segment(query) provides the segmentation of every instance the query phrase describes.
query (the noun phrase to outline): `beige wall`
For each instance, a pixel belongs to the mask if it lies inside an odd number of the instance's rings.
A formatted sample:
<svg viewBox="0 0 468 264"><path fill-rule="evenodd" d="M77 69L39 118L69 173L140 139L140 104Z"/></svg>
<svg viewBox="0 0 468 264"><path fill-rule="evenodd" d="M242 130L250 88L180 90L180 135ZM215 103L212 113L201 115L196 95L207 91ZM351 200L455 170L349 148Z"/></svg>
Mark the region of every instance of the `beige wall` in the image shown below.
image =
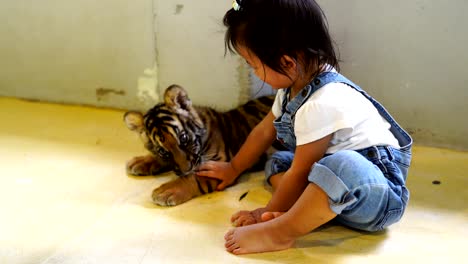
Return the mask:
<svg viewBox="0 0 468 264"><path fill-rule="evenodd" d="M468 41L468 0L437 1L431 0L397 0L393 1L375 0L320 0L328 16L329 23L336 41L340 49L342 62L342 72L383 103L404 127L410 131L417 143L463 149L468 149L468 69L467 65L468 59L467 45Z"/></svg>
<svg viewBox="0 0 468 264"><path fill-rule="evenodd" d="M136 94L138 78L144 75L145 69L154 67L155 57L151 0L128 1L122 0L99 0L62 1L50 0L35 1L18 0L14 1L1 1L0 6L0 59L0 95L59 102L105 106L130 107L138 105Z"/></svg>
<svg viewBox="0 0 468 264"><path fill-rule="evenodd" d="M206 0L202 1L129 0L31 1L20 0L16 1L4 1L0 3L0 35L2 39L0 46L0 95L67 103L123 108L144 109L158 102L165 87L173 83L177 83L187 88L196 103L217 105L224 108L237 104L240 99L240 84L248 91L248 83L238 76L246 76L245 71L238 66L237 59L230 57L224 58L223 37L221 18L230 5L229 1Z"/></svg>
<svg viewBox="0 0 468 264"><path fill-rule="evenodd" d="M17 0L0 2L0 96L11 96L41 100L122 108L146 108L158 101L164 88L170 84L177 83L187 88L194 102L226 108L245 100L250 91L245 66L235 57L224 57L222 17L232 2L227 0L144 0L128 1L124 0L36 1ZM331 31L340 49L342 61L342 72L382 102L419 143L468 149L468 121L467 86L468 80L466 44L468 40L468 0L441 1L419 0L408 1L358 0L319 0L328 15Z"/></svg>
<svg viewBox="0 0 468 264"><path fill-rule="evenodd" d="M216 106L222 110L236 105L244 99L249 90L246 69L243 64L239 64L239 58L231 56L224 57L224 27L222 23L222 18L226 10L230 9L231 1L219 0L155 0L156 28L156 41L160 86L161 90L173 83L178 83L187 89L191 98L195 103Z"/></svg>

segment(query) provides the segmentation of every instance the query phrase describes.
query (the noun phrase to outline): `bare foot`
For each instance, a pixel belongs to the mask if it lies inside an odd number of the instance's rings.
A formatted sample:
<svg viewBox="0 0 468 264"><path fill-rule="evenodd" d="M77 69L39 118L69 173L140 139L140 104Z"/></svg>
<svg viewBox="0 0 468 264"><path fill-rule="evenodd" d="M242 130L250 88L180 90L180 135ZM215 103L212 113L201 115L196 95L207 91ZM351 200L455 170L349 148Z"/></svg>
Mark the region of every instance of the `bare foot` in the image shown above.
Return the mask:
<svg viewBox="0 0 468 264"><path fill-rule="evenodd" d="M265 212L265 208L258 208L252 211L243 210L236 213L231 217L231 222L235 227L244 226L250 225L262 222L262 221L261 217L263 212Z"/></svg>
<svg viewBox="0 0 468 264"><path fill-rule="evenodd" d="M226 250L234 254L243 254L265 252L283 250L293 246L295 238L288 236L278 225L271 221L268 222L260 223L253 225L245 226L232 229L225 234L225 244Z"/></svg>
<svg viewBox="0 0 468 264"><path fill-rule="evenodd" d="M257 212L253 211L247 211L243 210L245 211L240 211L234 214L231 218L231 223L236 227L245 226L258 223L261 222L265 222L271 220L284 214L284 212L269 212L261 213L261 211Z"/></svg>
<svg viewBox="0 0 468 264"><path fill-rule="evenodd" d="M261 221L266 219L266 221L251 225L236 228L228 231L225 237L225 244L226 250L234 254L242 254L282 250L292 247L296 239L301 236L306 234L334 218L336 215L330 208L328 197L326 193L319 187L311 182L306 188L294 205L286 213L276 212L269 212L263 211Z"/></svg>
<svg viewBox="0 0 468 264"><path fill-rule="evenodd" d="M231 217L231 222L234 227L244 226L253 224L257 223L256 219L255 218L250 211L243 210L236 213Z"/></svg>
<svg viewBox="0 0 468 264"><path fill-rule="evenodd" d="M284 212L266 212L262 214L261 217L262 222L270 221L271 220L280 216L284 214Z"/></svg>

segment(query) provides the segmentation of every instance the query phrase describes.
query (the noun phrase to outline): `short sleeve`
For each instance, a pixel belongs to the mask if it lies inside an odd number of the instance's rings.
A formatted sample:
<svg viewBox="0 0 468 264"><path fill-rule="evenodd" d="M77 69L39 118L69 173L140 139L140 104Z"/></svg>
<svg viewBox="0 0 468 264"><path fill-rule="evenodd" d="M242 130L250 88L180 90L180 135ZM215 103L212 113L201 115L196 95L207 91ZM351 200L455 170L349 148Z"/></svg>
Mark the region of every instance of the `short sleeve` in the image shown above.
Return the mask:
<svg viewBox="0 0 468 264"><path fill-rule="evenodd" d="M303 145L320 139L341 129L350 128L352 129L354 124L352 116L347 113L346 109L340 107L329 102L306 101L303 105L296 113L294 127L297 145Z"/></svg>
<svg viewBox="0 0 468 264"><path fill-rule="evenodd" d="M283 90L279 90L276 95L274 102L271 109L273 114L275 118L277 118L281 115L282 107L282 102L284 98L284 92Z"/></svg>

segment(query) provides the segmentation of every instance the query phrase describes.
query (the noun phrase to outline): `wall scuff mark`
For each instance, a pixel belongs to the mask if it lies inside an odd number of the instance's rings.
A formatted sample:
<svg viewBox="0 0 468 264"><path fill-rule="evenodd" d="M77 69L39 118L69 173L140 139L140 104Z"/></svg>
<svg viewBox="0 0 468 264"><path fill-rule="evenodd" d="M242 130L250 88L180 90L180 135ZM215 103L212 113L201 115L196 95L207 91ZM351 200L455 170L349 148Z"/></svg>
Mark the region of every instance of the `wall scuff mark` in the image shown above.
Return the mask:
<svg viewBox="0 0 468 264"><path fill-rule="evenodd" d="M177 4L176 6L175 13L173 14L177 15L181 13L183 8L184 8L184 5L180 4Z"/></svg>
<svg viewBox="0 0 468 264"><path fill-rule="evenodd" d="M100 87L96 89L96 97L98 101L101 101L105 99L108 95L112 94L117 95L123 96L127 93L123 90L119 90L108 88L106 88Z"/></svg>
<svg viewBox="0 0 468 264"><path fill-rule="evenodd" d="M144 70L143 76L138 78L137 96L138 100L142 103L142 108L147 109L159 102L158 88L158 84L157 67L155 62L153 68L148 68Z"/></svg>

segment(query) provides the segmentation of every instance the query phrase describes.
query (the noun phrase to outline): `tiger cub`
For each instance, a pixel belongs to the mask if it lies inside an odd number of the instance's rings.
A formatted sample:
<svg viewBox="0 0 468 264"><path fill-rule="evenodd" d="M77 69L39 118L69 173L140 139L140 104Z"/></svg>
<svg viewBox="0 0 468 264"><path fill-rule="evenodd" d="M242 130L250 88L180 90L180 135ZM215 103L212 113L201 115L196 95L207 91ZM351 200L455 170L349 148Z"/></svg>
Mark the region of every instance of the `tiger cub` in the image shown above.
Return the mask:
<svg viewBox="0 0 468 264"><path fill-rule="evenodd" d="M124 120L128 128L138 134L145 147L151 153L148 155L135 157L127 162L126 167L127 173L133 175L153 175L172 170L179 176L174 180L164 184L154 190L152 194L153 203L163 206L174 206L185 202L195 197L214 191L219 181L215 179L195 176L194 172L200 164L209 160L222 161L229 161L238 151L250 132L263 118L270 110L275 96L267 96L252 100L237 108L226 112L220 112L208 107L193 106L185 90L176 84L166 88L164 95L164 102L156 105L145 114L132 111L125 113Z"/></svg>

